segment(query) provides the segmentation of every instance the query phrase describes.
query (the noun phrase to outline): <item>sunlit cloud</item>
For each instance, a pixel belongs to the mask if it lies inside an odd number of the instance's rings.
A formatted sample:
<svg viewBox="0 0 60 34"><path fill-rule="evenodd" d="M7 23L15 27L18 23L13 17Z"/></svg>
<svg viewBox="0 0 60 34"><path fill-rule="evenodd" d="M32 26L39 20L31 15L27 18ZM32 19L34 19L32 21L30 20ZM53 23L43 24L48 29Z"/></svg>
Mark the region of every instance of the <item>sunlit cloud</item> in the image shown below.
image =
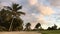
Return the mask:
<svg viewBox="0 0 60 34"><path fill-rule="evenodd" d="M39 4L38 9L41 13L41 14L46 15L51 15L56 12L54 12L54 11L51 7L42 5L40 5Z"/></svg>
<svg viewBox="0 0 60 34"><path fill-rule="evenodd" d="M47 24L47 22L44 17L44 15L40 14L40 16L37 16L37 21L42 24Z"/></svg>
<svg viewBox="0 0 60 34"><path fill-rule="evenodd" d="M35 5L38 1L39 0L29 0L30 5Z"/></svg>

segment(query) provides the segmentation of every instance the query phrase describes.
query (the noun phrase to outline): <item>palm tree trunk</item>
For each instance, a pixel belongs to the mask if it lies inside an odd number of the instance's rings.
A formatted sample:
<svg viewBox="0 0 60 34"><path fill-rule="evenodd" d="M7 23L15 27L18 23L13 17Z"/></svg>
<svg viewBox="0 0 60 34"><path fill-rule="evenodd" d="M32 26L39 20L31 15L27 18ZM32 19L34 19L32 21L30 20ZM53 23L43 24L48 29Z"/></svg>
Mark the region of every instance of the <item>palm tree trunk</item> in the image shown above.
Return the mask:
<svg viewBox="0 0 60 34"><path fill-rule="evenodd" d="M12 31L12 26L14 18L12 18L12 21L9 28L9 31Z"/></svg>

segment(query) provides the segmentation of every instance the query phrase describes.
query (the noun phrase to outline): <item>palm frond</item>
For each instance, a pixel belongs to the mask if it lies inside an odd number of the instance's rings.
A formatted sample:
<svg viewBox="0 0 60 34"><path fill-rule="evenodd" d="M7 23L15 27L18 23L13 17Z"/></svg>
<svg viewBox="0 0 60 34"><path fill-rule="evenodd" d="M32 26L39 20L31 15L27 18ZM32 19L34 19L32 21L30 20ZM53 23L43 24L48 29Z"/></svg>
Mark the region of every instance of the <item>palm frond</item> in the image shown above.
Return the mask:
<svg viewBox="0 0 60 34"><path fill-rule="evenodd" d="M17 6L19 6L19 4L12 4L13 9L16 10Z"/></svg>
<svg viewBox="0 0 60 34"><path fill-rule="evenodd" d="M5 6L7 9L12 10L12 8L8 6Z"/></svg>
<svg viewBox="0 0 60 34"><path fill-rule="evenodd" d="M12 10L12 8L8 6L7 8L10 10Z"/></svg>
<svg viewBox="0 0 60 34"><path fill-rule="evenodd" d="M16 13L25 15L25 13L23 12L18 12Z"/></svg>
<svg viewBox="0 0 60 34"><path fill-rule="evenodd" d="M22 6L19 6L19 8L18 6L16 10L22 9Z"/></svg>

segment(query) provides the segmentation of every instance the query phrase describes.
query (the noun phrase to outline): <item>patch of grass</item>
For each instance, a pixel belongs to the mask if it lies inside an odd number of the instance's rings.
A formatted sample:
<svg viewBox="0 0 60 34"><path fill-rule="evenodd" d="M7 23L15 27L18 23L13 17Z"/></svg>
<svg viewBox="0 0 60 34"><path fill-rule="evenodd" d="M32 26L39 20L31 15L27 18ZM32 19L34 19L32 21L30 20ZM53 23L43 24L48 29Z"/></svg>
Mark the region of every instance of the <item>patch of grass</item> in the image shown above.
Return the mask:
<svg viewBox="0 0 60 34"><path fill-rule="evenodd" d="M60 30L44 30L39 32L43 33L41 34L60 34Z"/></svg>

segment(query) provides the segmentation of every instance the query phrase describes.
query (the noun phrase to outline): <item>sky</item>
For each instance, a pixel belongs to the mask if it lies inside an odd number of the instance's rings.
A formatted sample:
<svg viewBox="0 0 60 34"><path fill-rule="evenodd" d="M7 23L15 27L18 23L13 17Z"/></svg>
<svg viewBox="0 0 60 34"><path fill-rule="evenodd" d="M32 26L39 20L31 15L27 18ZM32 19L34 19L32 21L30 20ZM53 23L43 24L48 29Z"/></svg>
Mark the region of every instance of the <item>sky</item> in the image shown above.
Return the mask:
<svg viewBox="0 0 60 34"><path fill-rule="evenodd" d="M23 6L22 11L26 13L26 15L22 16L21 17L24 22L24 24L25 24L29 22L31 23L31 28L33 29L37 23L41 23L42 27L42 28L47 29L45 28L50 27L54 25L55 23L59 28L60 26L60 0L0 0L0 7L6 6L10 6L12 3L16 3L22 5Z"/></svg>

